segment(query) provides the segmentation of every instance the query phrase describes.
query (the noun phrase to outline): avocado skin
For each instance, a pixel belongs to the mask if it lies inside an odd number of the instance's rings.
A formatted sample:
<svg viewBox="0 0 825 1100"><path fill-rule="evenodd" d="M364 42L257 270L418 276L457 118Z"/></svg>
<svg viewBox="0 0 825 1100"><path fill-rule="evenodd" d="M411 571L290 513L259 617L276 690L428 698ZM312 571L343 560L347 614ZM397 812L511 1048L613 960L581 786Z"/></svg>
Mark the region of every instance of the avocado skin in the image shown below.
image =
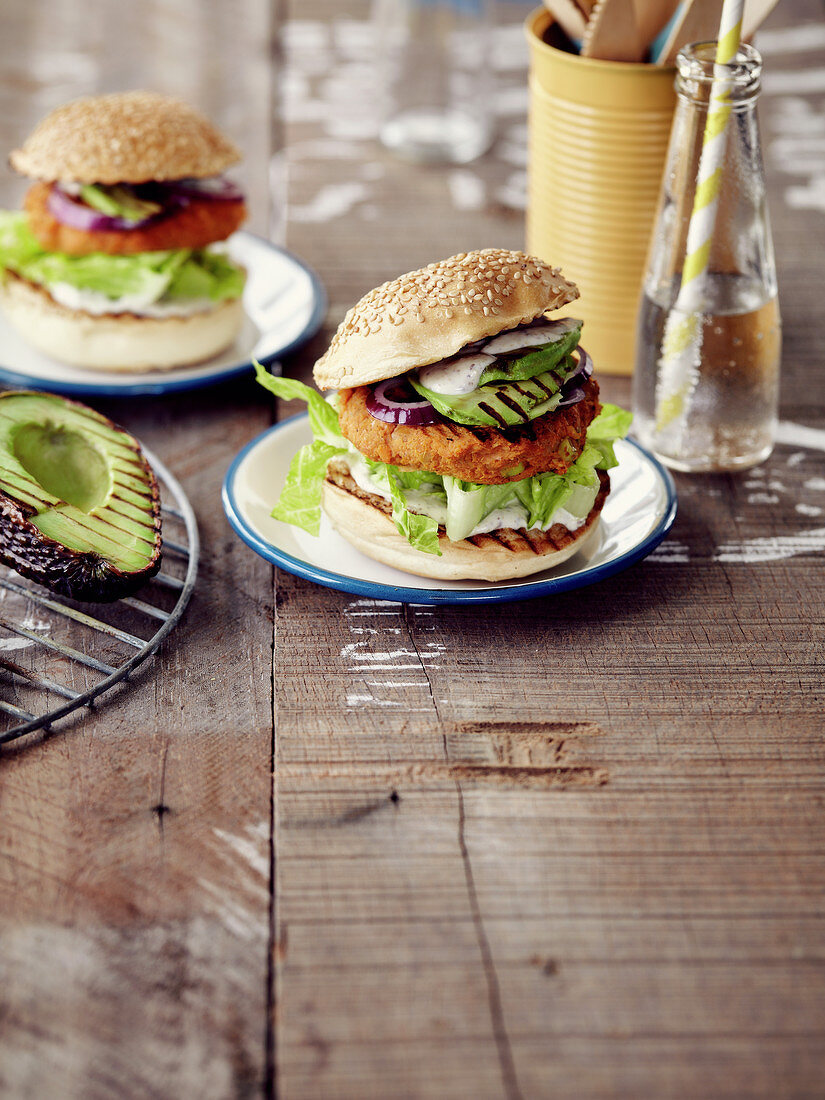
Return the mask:
<svg viewBox="0 0 825 1100"><path fill-rule="evenodd" d="M76 600L102 603L111 602L132 594L161 570L161 526L159 490L155 476L136 441L130 434L110 420L78 403L60 398L67 405L93 413L96 420L128 438L136 460L141 465L152 504L152 524L155 536L152 557L144 568L128 572L120 570L98 553L71 549L43 534L29 519L37 513L32 507L0 488L0 560L21 575L42 585L56 593ZM9 391L0 397L10 397L27 391ZM29 395L55 400L53 395Z"/></svg>
<svg viewBox="0 0 825 1100"><path fill-rule="evenodd" d="M154 559L142 571L123 573L97 554L72 550L43 535L26 517L32 511L0 490L0 560L21 575L40 584L59 594L76 600L92 602L112 602L134 593L158 572L161 564L160 539L159 497L155 481L154 492L158 512L155 527L158 537Z"/></svg>

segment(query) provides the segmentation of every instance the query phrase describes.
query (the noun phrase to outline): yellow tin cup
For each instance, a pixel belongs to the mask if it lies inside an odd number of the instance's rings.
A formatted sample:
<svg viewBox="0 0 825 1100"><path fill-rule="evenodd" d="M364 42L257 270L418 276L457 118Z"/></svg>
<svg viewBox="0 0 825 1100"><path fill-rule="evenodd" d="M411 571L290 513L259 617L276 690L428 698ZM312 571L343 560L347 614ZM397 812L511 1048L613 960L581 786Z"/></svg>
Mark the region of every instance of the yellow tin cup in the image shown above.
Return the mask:
<svg viewBox="0 0 825 1100"><path fill-rule="evenodd" d="M526 28L530 49L529 169L526 241L527 251L562 269L564 275L577 283L582 296L570 310L584 320L583 342L601 373L632 374L635 359L636 323L650 234L654 224L676 100L673 69L650 65L594 60L552 46L553 16L544 8L527 17Z"/></svg>

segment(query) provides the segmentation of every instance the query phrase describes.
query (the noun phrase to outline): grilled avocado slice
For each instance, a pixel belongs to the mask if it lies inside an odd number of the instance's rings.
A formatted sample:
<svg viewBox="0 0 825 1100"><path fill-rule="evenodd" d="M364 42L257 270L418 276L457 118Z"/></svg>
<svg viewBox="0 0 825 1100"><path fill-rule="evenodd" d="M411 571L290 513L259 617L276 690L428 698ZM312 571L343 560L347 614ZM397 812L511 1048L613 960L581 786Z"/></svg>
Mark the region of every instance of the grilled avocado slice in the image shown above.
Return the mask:
<svg viewBox="0 0 825 1100"><path fill-rule="evenodd" d="M159 495L156 479L136 440L126 431L86 406L54 395L23 391L0 393L0 560L21 574L69 598L107 603L132 593L160 569L161 531Z"/></svg>
<svg viewBox="0 0 825 1100"><path fill-rule="evenodd" d="M555 409L561 401L562 376L570 372L575 364L572 357L567 357L562 365L537 376L510 383L491 383L479 386L466 394L453 395L437 393L425 387L411 374L409 380L414 389L431 403L439 413L456 423L475 426L488 425L500 429L523 424Z"/></svg>

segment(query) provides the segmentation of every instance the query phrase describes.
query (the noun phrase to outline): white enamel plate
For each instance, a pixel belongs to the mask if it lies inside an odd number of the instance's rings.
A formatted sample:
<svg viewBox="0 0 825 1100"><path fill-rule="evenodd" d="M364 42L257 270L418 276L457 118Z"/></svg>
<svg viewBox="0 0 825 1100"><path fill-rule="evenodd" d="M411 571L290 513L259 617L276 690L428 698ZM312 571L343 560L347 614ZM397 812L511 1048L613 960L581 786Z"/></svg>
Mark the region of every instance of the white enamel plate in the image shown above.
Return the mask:
<svg viewBox="0 0 825 1100"><path fill-rule="evenodd" d="M379 599L413 603L481 603L520 600L581 587L609 577L645 557L661 542L676 517L676 493L671 475L635 441L619 441L615 446L620 465L610 471L612 489L604 507L597 540L556 568L511 582L443 581L417 577L366 558L333 530L324 516L318 538L272 518L269 512L278 498L294 453L312 438L307 416L299 415L274 426L253 440L234 460L223 483L223 503L230 524L243 541L264 558L291 573L338 590Z"/></svg>
<svg viewBox="0 0 825 1100"><path fill-rule="evenodd" d="M0 381L13 386L32 387L73 396L124 396L161 393L190 389L213 384L250 369L253 357L268 365L310 338L320 326L326 306L326 297L318 276L292 254L253 234L241 231L231 237L228 243L230 255L248 271L243 301L246 316L243 327L234 344L223 353L203 363L166 371L112 372L82 369L58 362L31 347L0 313Z"/></svg>

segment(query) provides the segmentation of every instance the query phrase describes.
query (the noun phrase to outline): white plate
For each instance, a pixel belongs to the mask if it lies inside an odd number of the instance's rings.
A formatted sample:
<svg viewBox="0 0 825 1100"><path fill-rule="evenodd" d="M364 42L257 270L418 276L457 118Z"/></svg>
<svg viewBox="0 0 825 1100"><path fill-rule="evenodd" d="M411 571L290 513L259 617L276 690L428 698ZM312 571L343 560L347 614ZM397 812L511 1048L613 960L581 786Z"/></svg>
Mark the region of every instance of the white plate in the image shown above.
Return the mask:
<svg viewBox="0 0 825 1100"><path fill-rule="evenodd" d="M270 512L280 493L294 452L312 439L307 416L299 415L272 427L252 441L234 460L223 483L223 504L230 523L242 540L260 555L289 572L335 589L374 598L413 603L481 603L518 600L576 588L604 579L642 559L658 545L672 525L676 512L675 488L669 472L633 440L622 440L615 445L619 465L610 471L611 491L605 504L596 541L554 569L512 582L444 581L416 577L367 558L334 531L323 515L318 538L272 518Z"/></svg>
<svg viewBox="0 0 825 1100"><path fill-rule="evenodd" d="M233 235L228 242L230 256L248 270L243 300L246 321L235 343L223 353L203 363L166 371L119 372L93 371L61 363L32 348L0 313L0 380L12 386L32 387L75 396L88 395L122 396L161 393L210 385L250 369L253 357L268 365L311 337L320 326L326 307L326 295L316 274L290 253L253 234L241 231Z"/></svg>

